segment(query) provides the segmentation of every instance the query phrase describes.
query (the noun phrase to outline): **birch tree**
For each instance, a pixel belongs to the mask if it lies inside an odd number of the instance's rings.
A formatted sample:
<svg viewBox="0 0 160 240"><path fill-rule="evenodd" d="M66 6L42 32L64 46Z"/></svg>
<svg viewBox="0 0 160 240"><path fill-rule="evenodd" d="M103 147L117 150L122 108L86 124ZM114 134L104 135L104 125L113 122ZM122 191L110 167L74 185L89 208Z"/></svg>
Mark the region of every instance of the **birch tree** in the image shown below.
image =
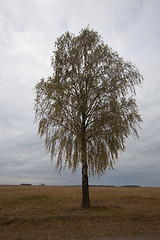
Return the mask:
<svg viewBox="0 0 160 240"><path fill-rule="evenodd" d="M142 121L138 109L135 98L137 85L141 85L143 78L138 69L130 62L125 60L121 57L106 44L103 41L97 32L87 27L80 32L77 36L68 32L65 33L56 40L51 63L53 70L53 75L46 79L42 79L36 85L35 116L37 121L39 122L38 133L41 137L45 135L45 145L47 152L51 154L51 159L56 158L57 162L56 167L60 171L67 167L74 172L80 165L82 168L82 208L89 208L90 206L88 177L92 174L102 175L108 169L112 169L118 157L119 152L125 150L125 144L126 140L132 132L138 139L138 131L140 122Z"/></svg>

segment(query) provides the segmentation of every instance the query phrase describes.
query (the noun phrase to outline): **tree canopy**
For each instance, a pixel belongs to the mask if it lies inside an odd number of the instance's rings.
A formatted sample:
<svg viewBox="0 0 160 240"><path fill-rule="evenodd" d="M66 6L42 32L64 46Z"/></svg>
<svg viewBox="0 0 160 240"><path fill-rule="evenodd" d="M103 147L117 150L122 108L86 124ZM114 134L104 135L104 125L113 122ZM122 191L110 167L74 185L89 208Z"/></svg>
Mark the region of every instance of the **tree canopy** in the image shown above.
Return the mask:
<svg viewBox="0 0 160 240"><path fill-rule="evenodd" d="M106 44L103 41L97 32L87 27L80 32L78 36L67 32L60 36L55 43L52 60L51 61L53 69L53 76L47 78L47 80L43 79L36 85L36 101L35 106L36 114L36 118L39 122L39 127L38 132L40 136L45 136L45 146L47 150L51 155L51 159L57 156L57 167L60 171L67 166L75 172L79 164L86 165L86 173L102 175L107 168L113 168L119 152L125 150L125 141L132 132L138 138L138 130L141 119L135 97L136 93L136 86L141 84L143 78L138 69L130 62L125 60L121 57Z"/></svg>

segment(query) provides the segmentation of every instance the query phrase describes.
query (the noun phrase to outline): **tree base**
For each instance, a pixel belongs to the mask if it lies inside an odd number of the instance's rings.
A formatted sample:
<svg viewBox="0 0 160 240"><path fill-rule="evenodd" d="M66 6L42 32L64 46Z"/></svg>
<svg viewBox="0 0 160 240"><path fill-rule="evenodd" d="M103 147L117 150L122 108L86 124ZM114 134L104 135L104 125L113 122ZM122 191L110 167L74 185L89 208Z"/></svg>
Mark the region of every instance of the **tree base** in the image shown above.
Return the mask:
<svg viewBox="0 0 160 240"><path fill-rule="evenodd" d="M81 205L80 209L82 210L89 209L90 208L90 204L88 205L84 205L86 206Z"/></svg>

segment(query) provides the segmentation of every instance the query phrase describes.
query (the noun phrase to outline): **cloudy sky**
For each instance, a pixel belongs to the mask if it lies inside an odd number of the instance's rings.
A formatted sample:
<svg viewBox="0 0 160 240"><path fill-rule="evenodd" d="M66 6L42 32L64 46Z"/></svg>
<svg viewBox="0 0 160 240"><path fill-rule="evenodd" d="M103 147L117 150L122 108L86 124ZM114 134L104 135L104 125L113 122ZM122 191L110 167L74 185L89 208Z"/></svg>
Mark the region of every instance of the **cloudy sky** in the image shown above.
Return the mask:
<svg viewBox="0 0 160 240"><path fill-rule="evenodd" d="M79 169L74 175L66 169L60 176L54 169L55 163L50 161L50 156L45 154L44 144L44 140L39 138L37 134L37 124L34 123L34 101L35 95L34 86L42 77L46 78L52 74L50 63L55 40L62 34L67 31L77 34L89 24L91 28L99 32L105 42L122 56L125 60L129 60L138 67L145 80L141 88L137 89L137 101L143 121L142 128L140 132L140 140L135 140L132 136L128 139L126 151L120 155L114 170L105 172L107 173L99 179L90 177L90 183L95 184L116 185L135 184L143 186L160 186L160 90L160 0L26 0L0 0L0 112L0 184L14 184L29 183L36 184L43 183L51 185L58 185L81 184L81 170Z"/></svg>

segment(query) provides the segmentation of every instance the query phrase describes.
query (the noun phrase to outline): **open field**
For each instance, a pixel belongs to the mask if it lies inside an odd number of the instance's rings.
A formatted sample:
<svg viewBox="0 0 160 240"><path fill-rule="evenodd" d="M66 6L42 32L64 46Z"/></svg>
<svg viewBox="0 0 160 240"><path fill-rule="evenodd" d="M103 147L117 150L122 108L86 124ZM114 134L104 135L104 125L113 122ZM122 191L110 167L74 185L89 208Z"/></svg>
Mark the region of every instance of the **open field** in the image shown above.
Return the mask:
<svg viewBox="0 0 160 240"><path fill-rule="evenodd" d="M160 188L141 188L103 187L90 187L91 208L88 210L80 210L81 200L81 187L63 187L41 186L0 186L0 239L7 240L22 240L20 239L32 240L73 239L81 238L82 239L113 239L114 237L132 239L136 236L136 239L160 239Z"/></svg>

